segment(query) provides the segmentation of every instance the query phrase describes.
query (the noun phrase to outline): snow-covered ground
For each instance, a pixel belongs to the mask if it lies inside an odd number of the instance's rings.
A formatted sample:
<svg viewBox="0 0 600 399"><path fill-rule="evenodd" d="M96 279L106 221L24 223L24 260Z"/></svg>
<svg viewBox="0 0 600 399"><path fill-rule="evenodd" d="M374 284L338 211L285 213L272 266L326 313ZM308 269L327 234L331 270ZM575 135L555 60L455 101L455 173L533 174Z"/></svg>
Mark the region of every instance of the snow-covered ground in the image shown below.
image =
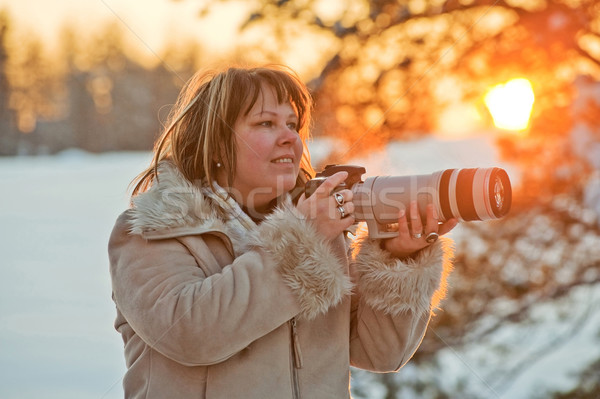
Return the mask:
<svg viewBox="0 0 600 399"><path fill-rule="evenodd" d="M462 385L472 398L517 399L545 398L548 392L568 391L577 386L579 375L583 368L600 358L600 347L598 343L598 334L600 330L600 285L578 287L560 300L549 303L539 303L532 307L528 315L528 321L518 324L507 322L497 329L486 339L474 342L460 351L448 346L436 356L444 375L438 379L449 393Z"/></svg>
<svg viewBox="0 0 600 399"><path fill-rule="evenodd" d="M76 399L123 398L121 379L125 369L120 338L112 327L115 312L112 302L106 247L111 228L117 216L127 205L126 189L129 182L149 161L149 154L130 153L95 155L69 151L56 156L0 158L0 257L0 346L0 398L37 398Z"/></svg>
<svg viewBox="0 0 600 399"><path fill-rule="evenodd" d="M114 220L128 205L127 187L131 179L150 162L150 153L113 153L94 155L71 150L54 156L0 158L0 263L0 397L7 399L49 398L78 399L122 398L122 377L125 369L120 338L112 326L115 314L111 294L106 246ZM453 141L430 139L390 145L386 151L351 162L366 165L368 175L387 174L427 173L448 168L500 165L490 139L483 137ZM554 365L568 362L571 356L599 356L597 348L589 348L595 329L577 331L578 341L571 341L573 346L558 352L514 378L514 384L503 392L492 392L486 397L527 398L530 391L552 382L568 385L568 374L551 374ZM453 367L443 379L450 383L455 379L465 378L479 381L483 385L492 384L482 364L493 362L493 353L486 353L486 347L475 347L463 354L448 348L440 358ZM311 145L315 161L326 152L328 143L316 140ZM583 291L581 295L600 299L600 293ZM523 345L526 356L527 341L515 339L513 343ZM600 324L596 307L593 326ZM547 339L552 339L555 330L549 330ZM510 334L515 331L508 328L501 334ZM529 337L538 340L545 337Z"/></svg>

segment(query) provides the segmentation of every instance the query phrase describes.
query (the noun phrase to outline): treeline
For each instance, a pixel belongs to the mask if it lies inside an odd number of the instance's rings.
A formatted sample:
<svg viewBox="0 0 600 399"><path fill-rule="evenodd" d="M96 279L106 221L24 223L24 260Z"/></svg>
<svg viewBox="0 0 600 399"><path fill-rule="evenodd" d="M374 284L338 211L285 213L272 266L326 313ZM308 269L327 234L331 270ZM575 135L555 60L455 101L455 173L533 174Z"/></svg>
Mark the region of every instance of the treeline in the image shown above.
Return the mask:
<svg viewBox="0 0 600 399"><path fill-rule="evenodd" d="M51 55L47 54L47 48L37 38L28 38L26 42L15 43L15 30L7 13L0 13L0 155L25 155L52 154L68 148L78 148L92 152L120 150L149 150L158 134L182 85L195 72L200 54L199 46L192 44L170 46L157 57L164 61L149 66L129 55L119 26L109 24L94 36L85 38L72 29L65 28L60 37L57 50Z"/></svg>

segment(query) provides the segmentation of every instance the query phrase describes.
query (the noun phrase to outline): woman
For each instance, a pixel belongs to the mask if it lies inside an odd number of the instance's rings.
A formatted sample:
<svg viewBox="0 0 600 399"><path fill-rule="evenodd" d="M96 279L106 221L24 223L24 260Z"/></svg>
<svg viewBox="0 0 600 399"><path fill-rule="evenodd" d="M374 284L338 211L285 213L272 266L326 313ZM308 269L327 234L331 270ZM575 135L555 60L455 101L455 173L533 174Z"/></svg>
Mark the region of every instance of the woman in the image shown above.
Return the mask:
<svg viewBox="0 0 600 399"><path fill-rule="evenodd" d="M378 242L360 234L353 242L350 257L344 233L354 222L351 190L333 191L347 177L344 171L331 176L308 198L297 194L313 173L306 147L312 102L306 88L294 73L282 67L231 68L215 75L197 75L183 89L171 117L171 123L156 144L153 164L137 178L131 207L118 218L109 242L110 267L117 318L115 324L124 341L127 370L123 383L126 398L349 398L349 365L375 371L396 371L412 357L424 334L431 314L443 293L445 276L449 269L444 238L430 245L420 233L436 232L441 235L454 228L454 220L439 225L432 206L425 221L420 220L414 202L408 214L399 213L399 237Z"/></svg>

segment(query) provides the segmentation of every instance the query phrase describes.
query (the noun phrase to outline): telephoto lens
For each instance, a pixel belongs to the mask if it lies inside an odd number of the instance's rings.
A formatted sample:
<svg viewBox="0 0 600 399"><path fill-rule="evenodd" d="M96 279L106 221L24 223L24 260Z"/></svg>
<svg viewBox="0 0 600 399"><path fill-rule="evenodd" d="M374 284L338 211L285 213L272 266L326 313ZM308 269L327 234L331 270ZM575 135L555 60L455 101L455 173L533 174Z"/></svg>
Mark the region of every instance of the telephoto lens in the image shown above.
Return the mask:
<svg viewBox="0 0 600 399"><path fill-rule="evenodd" d="M448 169L425 175L393 176L380 176L370 177L363 181L361 177L365 172L365 167L350 165L329 165L306 184L305 191L306 197L310 196L326 178L340 171L346 171L349 175L344 184L337 189L349 188L354 192L353 201L355 208L354 216L357 221L366 221L370 238L384 238L393 237L398 234L394 227L397 225L399 210L408 208L412 200L416 200L421 218L425 221L427 205L431 203L436 209L440 222L455 218L461 221L481 221L501 218L509 212L512 200L512 190L509 177L505 170L497 167L483 168Z"/></svg>
<svg viewBox="0 0 600 399"><path fill-rule="evenodd" d="M398 234L388 229L388 225L397 223L399 209L408 209L411 200L417 201L421 218L425 219L426 207L431 202L436 209L441 222L455 217L460 221L478 221L502 218L511 208L512 192L509 175L501 168L448 169L427 175L397 176L381 176L371 177L353 186L355 211L355 218L360 221L366 221L369 229L369 235L373 238L391 237Z"/></svg>

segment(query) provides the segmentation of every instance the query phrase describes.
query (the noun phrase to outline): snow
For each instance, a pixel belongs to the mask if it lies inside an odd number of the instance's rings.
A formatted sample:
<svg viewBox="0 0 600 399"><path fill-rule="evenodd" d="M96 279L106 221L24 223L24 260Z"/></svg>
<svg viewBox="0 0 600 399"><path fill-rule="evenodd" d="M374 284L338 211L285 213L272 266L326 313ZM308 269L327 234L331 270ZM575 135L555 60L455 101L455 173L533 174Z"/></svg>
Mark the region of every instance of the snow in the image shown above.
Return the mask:
<svg viewBox="0 0 600 399"><path fill-rule="evenodd" d="M56 156L0 158L0 184L4 189L0 199L0 251L3 261L0 270L0 339L2 356L0 360L0 398L122 398L121 379L125 370L120 339L112 327L115 314L112 302L106 247L111 228L117 216L127 205L126 189L129 182L149 161L149 154L117 154L91 155L76 151L69 151Z"/></svg>
<svg viewBox="0 0 600 399"><path fill-rule="evenodd" d="M597 336L600 323L600 286L586 286L576 288L569 296L556 303L538 303L531 311L531 320L536 324L524 323L519 325L507 323L494 332L488 339L469 345L466 349L456 350L450 347L444 348L438 356L443 372L449 371L443 380L451 393L452 387L460 386L461 381L470 380L470 392L478 398L526 399L532 397L536 394L544 397L543 393L558 390L568 390L576 386L578 371L600 357L600 348L597 344ZM578 304L577 308L566 311L574 303Z"/></svg>
<svg viewBox="0 0 600 399"><path fill-rule="evenodd" d="M97 155L71 150L54 156L0 158L0 185L4 188L0 200L0 251L3 260L0 274L0 397L7 399L50 398L123 398L122 379L125 370L121 339L112 326L115 314L111 293L106 246L114 220L128 205L127 187L133 177L150 163L150 153L110 153ZM597 300L600 296L599 288L582 288L574 294L584 297L588 319L572 338L546 356L539 356L534 366L520 371L501 392L495 392L494 377L485 372L489 365L510 369L531 354L528 349L541 347L536 342L551 341L569 328L561 318L548 318L547 325L538 335L527 336L526 326L506 325L484 345L475 345L461 352L449 347L441 353L438 360L445 365L445 375L434 378L449 386L464 379L485 397L524 398L541 387L568 387L574 384L570 371L600 356L600 349L594 338L600 324ZM500 165L490 137L477 137L459 140L425 139L408 143L392 144L384 151L351 162L366 165L368 175L385 174L429 173L446 168L502 166L508 170L512 180L519 179L509 165ZM514 359L514 364L494 365L494 350L499 350L502 342L521 348L522 357ZM324 156L331 142L321 143L316 139L311 145L315 164ZM581 361L570 362L575 357Z"/></svg>

